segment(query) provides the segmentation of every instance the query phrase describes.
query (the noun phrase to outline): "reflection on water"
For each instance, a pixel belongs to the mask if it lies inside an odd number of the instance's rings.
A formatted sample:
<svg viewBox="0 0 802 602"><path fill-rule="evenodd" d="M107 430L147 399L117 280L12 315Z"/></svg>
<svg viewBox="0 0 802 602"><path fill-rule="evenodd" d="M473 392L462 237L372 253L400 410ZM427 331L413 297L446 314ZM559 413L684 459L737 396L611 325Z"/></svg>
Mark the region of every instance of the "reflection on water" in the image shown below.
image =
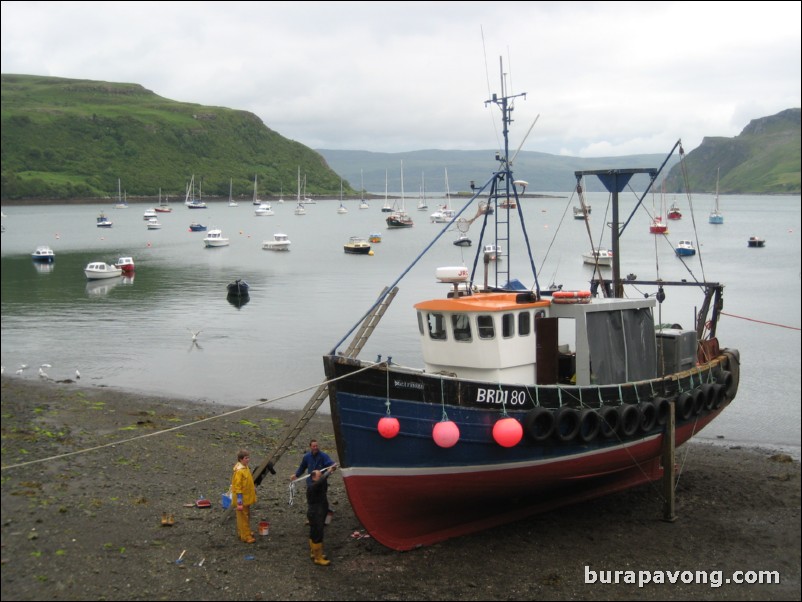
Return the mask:
<svg viewBox="0 0 802 602"><path fill-rule="evenodd" d="M55 263L50 263L32 262L37 272L41 274L48 274L52 272L55 268Z"/></svg>
<svg viewBox="0 0 802 602"><path fill-rule="evenodd" d="M48 373L55 380L70 378L80 369L83 384L113 386L149 393L243 405L314 387L324 380L321 359L365 313L385 285L391 284L444 226L415 215L415 228L386 231L372 257L345 255L342 245L352 237L386 229L380 207L337 214L338 200L307 207L307 216L294 216L292 204L274 205L275 217L255 217L249 207L210 203L204 217L227 233L231 245L214 253L204 250L201 234L187 231L193 212L180 209L160 217L163 228L156 233L143 229L139 212L115 214L115 228L99 232L95 224L98 206L4 208L13 227L2 235L2 362L7 365L51 363ZM727 197L726 224L712 227L706 222L712 196L696 198L698 233L687 207L667 238L648 234L649 215L637 213L622 241L623 274L634 273L641 279L705 279L725 282L725 313L717 331L721 344L741 350L742 378L738 399L702 434L703 438L799 445L800 404L799 361L800 333L745 319L800 326L800 197ZM474 249L453 246L454 232L446 232L402 281L396 298L362 352L362 357L391 356L399 365L422 366L414 304L425 297L444 297L449 287L434 280L436 267L466 265L472 270ZM522 204L542 288L556 281L567 290L586 289L594 268L583 264L581 254L590 248L584 222L572 219L570 193L561 198L525 199ZM693 325L693 304L700 302L696 290L670 290L668 300L657 308L657 322ZM136 277L88 283L82 271L89 261L112 262L123 255L135 258ZM593 246L609 247L609 231L604 231L607 194L591 194ZM529 286L532 281L522 241L509 241L503 266ZM286 233L294 243L292 253L265 253L260 246L277 232ZM698 235L698 258L684 262L675 256L673 242ZM31 265L30 252L39 244L49 244L58 256L57 264ZM249 282L250 297L223 301L227 284L239 277ZM783 282L783 295L767 294L756 304L756 284ZM311 393L307 390L276 403L282 408L301 409ZM768 243L758 253L746 246L749 236L760 234ZM476 248L482 248L480 220L469 229ZM687 297L689 301L679 312L671 302ZM191 332L201 332L193 343Z"/></svg>
<svg viewBox="0 0 802 602"><path fill-rule="evenodd" d="M228 294L227 299L230 304L239 309L240 309L250 301L250 298L249 294L240 295L234 294Z"/></svg>
<svg viewBox="0 0 802 602"><path fill-rule="evenodd" d="M91 280L86 283L86 293L90 296L102 296L107 294L121 283L121 277L116 278L100 280Z"/></svg>

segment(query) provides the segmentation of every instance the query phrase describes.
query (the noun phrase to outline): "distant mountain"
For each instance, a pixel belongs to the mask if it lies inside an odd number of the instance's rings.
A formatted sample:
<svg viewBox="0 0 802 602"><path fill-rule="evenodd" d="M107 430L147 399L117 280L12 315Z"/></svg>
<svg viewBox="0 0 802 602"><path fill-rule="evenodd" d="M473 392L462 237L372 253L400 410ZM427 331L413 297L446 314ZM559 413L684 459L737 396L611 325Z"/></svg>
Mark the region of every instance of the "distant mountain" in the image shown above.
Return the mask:
<svg viewBox="0 0 802 602"><path fill-rule="evenodd" d="M801 167L800 154L802 139L800 135L800 108L791 108L771 116L752 120L739 135L733 138L719 137L705 137L699 147L688 153L684 162L690 191L695 192L711 192L715 191L717 172L720 168L719 192L738 194L800 194L801 189L800 180ZM666 190L671 193L686 190L682 171L678 165L672 168L666 180Z"/></svg>
<svg viewBox="0 0 802 602"><path fill-rule="evenodd" d="M173 101L159 96L137 84L117 83L36 76L0 75L2 94L1 163L3 200L31 198L78 198L116 196L118 177L129 195L156 196L160 189L171 196L184 198L186 183L194 173L196 184L202 181L203 195L229 196L229 179L233 178L234 195L251 196L255 174L258 178L260 194L296 194L298 167L307 182L308 194L340 194L340 176L333 172L318 153L269 129L258 117L249 112Z"/></svg>
<svg viewBox="0 0 802 602"><path fill-rule="evenodd" d="M187 180L194 175L206 195L228 197L229 179L233 178L235 196L251 196L254 175L258 176L260 194L295 194L299 166L307 184L307 194L339 195L341 177L346 180L345 192L350 195L360 188L363 176L365 190L382 195L385 189L385 173L390 191L400 192L403 160L405 192L412 199L424 185L430 194L444 193L446 168L451 193L468 192L472 182L480 188L498 167L494 151L457 151L427 150L399 153L311 149L276 133L250 112L172 101L135 84L9 74L1 75L2 111L0 161L2 199L64 199L116 196L118 177L129 196L157 196L159 189L173 197L183 197ZM705 138L701 146L688 154L685 162L692 191L713 191L717 167L721 168L721 192L800 193L800 108L752 121L737 138ZM569 192L575 188L575 170L660 167L666 156L659 154L583 159L522 150L514 161L515 178L528 181L527 193ZM666 165L668 191L684 190L675 154ZM631 182L636 191L644 188L646 176L640 176ZM587 181L590 191L602 190L597 178Z"/></svg>
<svg viewBox="0 0 802 602"><path fill-rule="evenodd" d="M389 191L400 192L401 164L403 160L405 194L413 197L418 194L424 181L426 190L434 194L445 192L445 170L447 169L450 193L467 192L472 181L477 187L483 185L498 167L493 150L466 151L442 150L426 150L397 153L381 153L362 151L317 149L329 165L358 189L363 176L366 191L383 194L385 187L385 171L387 175ZM570 192L576 185L574 171L611 168L659 168L667 155L651 154L603 158L583 158L562 156L530 151L520 151L513 166L515 178L529 182L527 192ZM591 178L585 183L590 191L603 191L597 178ZM643 189L648 179L644 175L633 179L633 186ZM666 170L679 160L674 154L667 165Z"/></svg>

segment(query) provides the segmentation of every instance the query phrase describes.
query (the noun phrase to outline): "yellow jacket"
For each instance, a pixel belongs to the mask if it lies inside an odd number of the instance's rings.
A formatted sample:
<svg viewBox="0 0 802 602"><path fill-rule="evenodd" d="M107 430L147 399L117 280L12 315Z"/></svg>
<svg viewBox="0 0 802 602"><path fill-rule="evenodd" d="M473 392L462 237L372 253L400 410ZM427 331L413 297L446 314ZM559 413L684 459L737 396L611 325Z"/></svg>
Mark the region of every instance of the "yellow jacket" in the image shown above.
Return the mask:
<svg viewBox="0 0 802 602"><path fill-rule="evenodd" d="M242 494L243 498L243 506L251 506L256 500L255 486L252 474L250 469L238 461L234 466L231 484L232 498L233 504L237 505L237 494Z"/></svg>

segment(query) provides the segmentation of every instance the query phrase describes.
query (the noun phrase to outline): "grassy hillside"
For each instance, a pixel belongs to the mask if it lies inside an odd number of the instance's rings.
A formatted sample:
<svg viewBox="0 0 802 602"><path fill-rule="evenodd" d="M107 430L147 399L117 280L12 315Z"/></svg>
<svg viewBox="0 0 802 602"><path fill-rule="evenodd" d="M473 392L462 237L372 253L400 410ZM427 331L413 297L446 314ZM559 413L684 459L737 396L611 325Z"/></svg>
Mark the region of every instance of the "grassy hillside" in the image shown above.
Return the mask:
<svg viewBox="0 0 802 602"><path fill-rule="evenodd" d="M687 154L685 165L690 190L698 192L711 192L715 191L717 170L720 170L720 193L766 193L783 194L800 193L800 168L802 164L800 157L800 108L784 110L775 115L754 120L735 138L706 137L698 148ZM669 173L666 183L667 192L677 192L685 189L684 179L679 166L675 166Z"/></svg>
<svg viewBox="0 0 802 602"><path fill-rule="evenodd" d="M116 196L118 177L129 195L157 196L159 189L173 197L183 197L187 182L194 173L196 182L202 181L204 195L229 196L229 179L233 177L234 195L252 196L254 174L258 176L260 193L295 194L298 166L307 180L308 194L339 194L340 178L318 153L267 128L255 115L242 111L178 102L163 98L139 85L24 75L2 75L2 159L2 199L99 197Z"/></svg>

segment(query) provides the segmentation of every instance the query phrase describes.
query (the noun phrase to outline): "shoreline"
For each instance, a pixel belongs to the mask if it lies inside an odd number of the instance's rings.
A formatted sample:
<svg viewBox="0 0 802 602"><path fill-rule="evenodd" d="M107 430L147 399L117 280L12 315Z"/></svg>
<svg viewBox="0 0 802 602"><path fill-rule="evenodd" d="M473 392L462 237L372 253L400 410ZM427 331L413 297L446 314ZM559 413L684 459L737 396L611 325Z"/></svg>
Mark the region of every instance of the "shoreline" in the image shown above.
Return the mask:
<svg viewBox="0 0 802 602"><path fill-rule="evenodd" d="M288 505L288 480L312 436L318 438L323 449L337 459L329 415L315 415L258 490L252 521L270 520L270 534L250 546L237 541L233 521L223 522L219 496L225 489L239 447L249 448L256 467L269 455L300 412L261 407L231 414L237 407L63 383L31 381L3 376L2 597L9 600L71 599L268 600L403 600L602 599L685 600L800 599L800 464L789 457L758 448L693 442L678 449L677 522L662 522L659 489L649 485L528 518L512 524L403 553L391 551L367 537L352 512L341 477L334 477L328 494L336 515L325 536L325 550L333 565L319 568L309 561L303 494ZM725 580L738 571L779 571L780 584L686 583L612 584L586 583L586 575L615 571L721 571ZM7 466L107 444L94 451L14 468ZM191 506L202 494L213 503L209 511ZM163 528L159 520L164 512L175 514L175 526ZM158 435L160 431L201 419L212 419Z"/></svg>

